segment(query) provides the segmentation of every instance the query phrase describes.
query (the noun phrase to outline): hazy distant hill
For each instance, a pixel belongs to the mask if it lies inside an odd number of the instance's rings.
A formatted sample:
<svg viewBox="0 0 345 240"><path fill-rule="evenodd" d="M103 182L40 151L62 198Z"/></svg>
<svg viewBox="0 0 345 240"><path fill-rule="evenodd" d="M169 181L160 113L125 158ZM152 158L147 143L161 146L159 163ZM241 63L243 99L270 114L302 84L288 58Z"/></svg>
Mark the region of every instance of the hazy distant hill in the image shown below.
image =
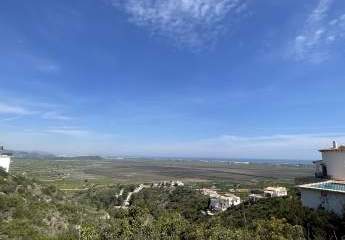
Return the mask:
<svg viewBox="0 0 345 240"><path fill-rule="evenodd" d="M95 155L89 156L57 156L53 154L44 152L34 152L20 151L16 151L10 150L12 151L7 151L11 153L12 153L14 158L19 159L37 159L56 160L73 160L71 159L78 160L103 160L103 158L99 156L93 156Z"/></svg>
<svg viewBox="0 0 345 240"><path fill-rule="evenodd" d="M55 158L57 157L53 154L42 152L36 152L18 151L11 150L8 152L12 153L14 158L21 159L50 159Z"/></svg>
<svg viewBox="0 0 345 240"><path fill-rule="evenodd" d="M59 160L104 160L104 158L100 156L94 156L90 155L92 156L71 156L69 157L63 156L64 157L56 156L52 159Z"/></svg>

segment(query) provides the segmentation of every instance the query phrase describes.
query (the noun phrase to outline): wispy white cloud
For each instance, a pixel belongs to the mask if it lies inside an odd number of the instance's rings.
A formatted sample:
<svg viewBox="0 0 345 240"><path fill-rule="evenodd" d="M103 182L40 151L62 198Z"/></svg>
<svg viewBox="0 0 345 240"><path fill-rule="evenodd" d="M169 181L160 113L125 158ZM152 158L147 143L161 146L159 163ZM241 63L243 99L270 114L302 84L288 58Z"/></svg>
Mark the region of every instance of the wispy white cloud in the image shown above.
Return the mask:
<svg viewBox="0 0 345 240"><path fill-rule="evenodd" d="M57 112L55 111L49 111L47 112L46 112L42 114L42 118L52 120L58 120L65 121L72 120L73 118Z"/></svg>
<svg viewBox="0 0 345 240"><path fill-rule="evenodd" d="M75 118L63 114L63 107L59 105L52 104L41 102L23 101L19 99L6 99L8 100L0 103L0 115L4 115L1 121L11 121L19 119L19 118L32 117L40 118L45 120L58 121L69 121Z"/></svg>
<svg viewBox="0 0 345 240"><path fill-rule="evenodd" d="M194 141L177 143L167 143L147 145L143 144L140 145L140 153L152 155L181 156L193 157L197 156L204 157L235 158L290 159L294 159L298 160L305 159L316 159L320 157L317 150L321 148L325 148L330 146L332 140L336 140L340 143L345 143L345 133L324 133L320 134L282 134L263 136L251 136L253 137L226 135L207 139L203 139Z"/></svg>
<svg viewBox="0 0 345 240"><path fill-rule="evenodd" d="M228 135L191 141L171 142L167 142L163 139L159 142L146 142L135 140L128 140L123 139L119 136L109 134L105 134L76 126L72 127L54 127L43 130L34 130L17 132L13 131L6 132L0 129L4 144L10 148L28 150L36 150L45 151L62 154L89 154L132 155L161 156L169 156L233 158L251 158L274 159L294 159L298 160L307 159L318 159L320 156L318 149L330 147L332 140L336 140L341 144L345 144L345 133L328 133L306 134L281 134L261 136L244 136Z"/></svg>
<svg viewBox="0 0 345 240"><path fill-rule="evenodd" d="M0 117L1 115L0 122L11 122L15 121L19 119L34 118L38 120L44 119L45 120L63 121L72 120L72 118L58 112L54 110L60 107L53 105L28 101L24 101L18 98L7 98L6 101L0 102Z"/></svg>
<svg viewBox="0 0 345 240"><path fill-rule="evenodd" d="M153 35L161 35L173 40L176 44L191 47L195 49L202 47L207 43L211 43L215 41L222 32L224 32L230 23L225 21L229 15L234 19L238 19L240 15L246 8L246 4L247 0L112 0L113 5L124 10L130 17L130 21L136 25L148 28Z"/></svg>
<svg viewBox="0 0 345 240"><path fill-rule="evenodd" d="M5 114L22 115L27 115L34 114L35 112L31 110L21 106L11 104L3 103L0 102L0 114Z"/></svg>
<svg viewBox="0 0 345 240"><path fill-rule="evenodd" d="M65 135L73 137L84 137L89 135L91 133L88 131L83 129L71 127L60 127L58 128L52 128L45 131L46 133L59 134Z"/></svg>
<svg viewBox="0 0 345 240"><path fill-rule="evenodd" d="M117 136L105 133L97 132L82 127L74 126L53 127L40 129L36 127L34 128L23 129L22 131L12 130L7 130L3 128L0 128L1 140L3 145L10 149L32 151L43 151L58 154L82 155L105 154L111 153L115 148L120 146L120 143L116 142Z"/></svg>
<svg viewBox="0 0 345 240"><path fill-rule="evenodd" d="M309 15L301 30L295 38L293 42L292 53L295 59L299 61L305 61L313 63L319 63L323 62L331 57L335 50L334 47L338 43L344 40L345 36L345 15L343 15L332 17L330 13L334 3L334 0L319 0L318 4Z"/></svg>

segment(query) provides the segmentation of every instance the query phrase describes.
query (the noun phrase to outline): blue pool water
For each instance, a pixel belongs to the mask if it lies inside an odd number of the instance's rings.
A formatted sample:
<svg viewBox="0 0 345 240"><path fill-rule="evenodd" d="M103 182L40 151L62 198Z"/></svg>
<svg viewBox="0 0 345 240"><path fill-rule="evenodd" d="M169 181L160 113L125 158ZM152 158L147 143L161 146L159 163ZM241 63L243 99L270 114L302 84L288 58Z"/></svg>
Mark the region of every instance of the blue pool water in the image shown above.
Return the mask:
<svg viewBox="0 0 345 240"><path fill-rule="evenodd" d="M323 189L327 190L344 191L345 193L345 184L335 183L329 182L331 183L322 183L314 185L314 187Z"/></svg>

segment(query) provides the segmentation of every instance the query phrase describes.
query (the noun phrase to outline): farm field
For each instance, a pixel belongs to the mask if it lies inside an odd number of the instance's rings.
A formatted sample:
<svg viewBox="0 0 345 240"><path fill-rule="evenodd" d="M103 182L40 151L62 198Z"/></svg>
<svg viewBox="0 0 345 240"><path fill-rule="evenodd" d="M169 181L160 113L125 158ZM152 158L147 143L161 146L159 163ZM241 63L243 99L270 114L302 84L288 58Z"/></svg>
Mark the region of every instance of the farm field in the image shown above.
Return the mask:
<svg viewBox="0 0 345 240"><path fill-rule="evenodd" d="M24 174L29 177L34 177L41 181L50 182L62 188L66 189L80 187L85 183L105 184L122 183L130 184L149 183L160 181L181 180L187 183L216 183L220 184L224 183L252 185L256 185L261 182L268 182L293 183L296 177L313 176L313 167L309 165L260 164L235 164L228 162L221 162L211 161L211 162L192 160L157 160L137 159L135 160L13 160L11 167L11 172L15 174Z"/></svg>

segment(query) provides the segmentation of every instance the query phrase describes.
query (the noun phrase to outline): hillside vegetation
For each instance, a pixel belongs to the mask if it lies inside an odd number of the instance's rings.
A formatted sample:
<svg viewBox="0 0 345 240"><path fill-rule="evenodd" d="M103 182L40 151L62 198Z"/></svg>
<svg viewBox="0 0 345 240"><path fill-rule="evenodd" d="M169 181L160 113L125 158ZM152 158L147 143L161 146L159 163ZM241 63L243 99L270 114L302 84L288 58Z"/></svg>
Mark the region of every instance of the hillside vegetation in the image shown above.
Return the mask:
<svg viewBox="0 0 345 240"><path fill-rule="evenodd" d="M114 185L104 186L90 185L88 189L74 194L66 195L53 186L46 185L34 180L19 176L10 176L1 171L0 178L0 239L66 239L105 240L118 239L122 240L151 239L191 240L208 239L214 240L229 239L281 240L290 239L338 239L345 234L345 227L344 220L323 211L312 211L302 207L296 193L289 198L264 200L255 204L243 204L212 217L203 215L201 211L206 209L208 205L208 198L187 187L178 187L173 189L159 188L148 188L134 195L129 208L114 207L121 204L126 193L133 190L134 186ZM124 189L124 196L118 196L119 189Z"/></svg>

